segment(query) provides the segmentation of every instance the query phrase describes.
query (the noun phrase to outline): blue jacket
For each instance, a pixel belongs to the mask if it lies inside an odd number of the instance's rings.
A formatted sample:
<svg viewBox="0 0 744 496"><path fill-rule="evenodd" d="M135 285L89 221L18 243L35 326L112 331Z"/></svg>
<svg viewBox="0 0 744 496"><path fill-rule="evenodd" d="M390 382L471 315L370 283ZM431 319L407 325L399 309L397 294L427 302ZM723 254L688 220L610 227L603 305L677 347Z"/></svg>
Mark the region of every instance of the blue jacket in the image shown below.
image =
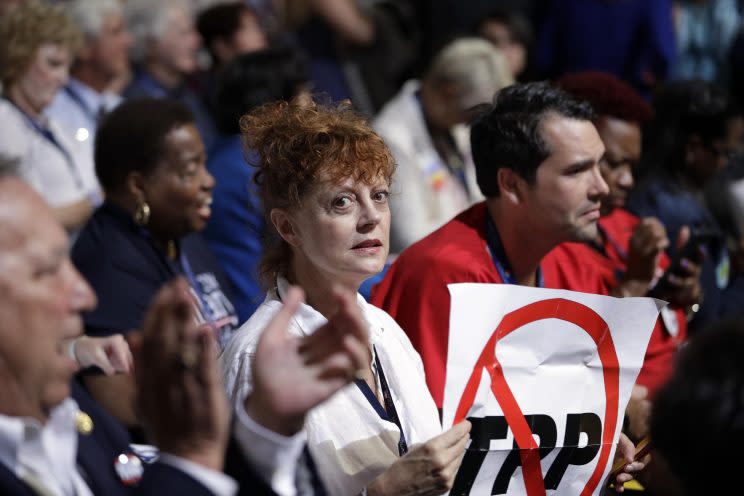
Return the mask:
<svg viewBox="0 0 744 496"><path fill-rule="evenodd" d="M212 216L202 234L217 258L232 285L234 305L241 323L246 321L263 301L265 296L265 290L261 288L259 281L259 265L263 252L263 241L266 229L262 204L257 187L252 180L257 169L247 163L239 135L220 137L214 147L209 150L207 168L216 181L213 193ZM248 160L253 161L256 157L252 154Z"/></svg>

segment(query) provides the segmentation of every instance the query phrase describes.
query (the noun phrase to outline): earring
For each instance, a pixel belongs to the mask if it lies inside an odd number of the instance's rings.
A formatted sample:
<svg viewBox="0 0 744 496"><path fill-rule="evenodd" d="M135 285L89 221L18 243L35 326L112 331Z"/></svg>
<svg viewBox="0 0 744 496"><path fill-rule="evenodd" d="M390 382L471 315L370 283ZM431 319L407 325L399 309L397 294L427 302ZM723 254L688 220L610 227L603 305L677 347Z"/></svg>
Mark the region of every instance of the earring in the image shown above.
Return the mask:
<svg viewBox="0 0 744 496"><path fill-rule="evenodd" d="M141 201L137 206L133 216L133 219L136 224L140 226L146 226L149 221L150 215L150 207L145 201Z"/></svg>

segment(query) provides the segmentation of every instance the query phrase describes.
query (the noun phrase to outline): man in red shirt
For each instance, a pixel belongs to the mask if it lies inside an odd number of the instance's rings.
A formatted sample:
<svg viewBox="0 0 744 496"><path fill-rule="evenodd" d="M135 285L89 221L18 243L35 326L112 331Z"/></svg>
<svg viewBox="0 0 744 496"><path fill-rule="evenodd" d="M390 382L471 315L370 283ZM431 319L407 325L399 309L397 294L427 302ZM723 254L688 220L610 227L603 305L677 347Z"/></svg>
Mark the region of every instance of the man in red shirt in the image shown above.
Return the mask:
<svg viewBox="0 0 744 496"><path fill-rule="evenodd" d="M594 114L589 104L575 100L563 92L544 83L530 83L508 87L499 92L493 106L472 124L471 141L478 183L486 201L470 208L402 253L373 294L372 301L392 315L406 332L422 357L430 390L438 407L442 406L446 367L450 306L447 284L462 282L506 283L568 289L607 295L608 289L594 267L583 262L574 245L557 246L566 241L588 242L596 238L601 200L609 191L598 167L606 149L592 122Z"/></svg>

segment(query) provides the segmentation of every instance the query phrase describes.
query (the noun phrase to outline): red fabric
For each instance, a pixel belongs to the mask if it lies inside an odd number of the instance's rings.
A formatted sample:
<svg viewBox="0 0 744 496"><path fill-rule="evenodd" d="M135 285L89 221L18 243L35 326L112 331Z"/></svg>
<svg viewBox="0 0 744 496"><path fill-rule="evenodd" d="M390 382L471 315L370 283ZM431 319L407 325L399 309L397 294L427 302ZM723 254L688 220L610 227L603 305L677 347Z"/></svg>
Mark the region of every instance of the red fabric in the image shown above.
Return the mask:
<svg viewBox="0 0 744 496"><path fill-rule="evenodd" d="M591 264L602 276L607 287L612 288L618 285L618 275L626 270L626 259L616 248L615 244L625 253L627 253L632 232L640 220L636 217L623 209L615 209L611 214L601 218L599 224L609 236L604 245L605 255L588 245L571 243L584 264ZM661 318L657 321L648 346L643 367L636 382L649 388L649 395L652 396L671 374L676 351L687 336L687 322L685 311L680 308L673 308L678 322L678 336L672 336L666 329ZM667 268L670 262L667 256L662 253L659 265L663 269ZM614 240L614 245L610 240Z"/></svg>
<svg viewBox="0 0 744 496"><path fill-rule="evenodd" d="M421 356L424 364L428 386L438 407L442 407L446 368L450 307L450 300L447 284L469 282L498 283L502 282L489 254L485 234L486 208L483 202L465 211L441 228L405 250L391 267L382 282L373 289L372 303L388 312L402 327ZM607 295L607 287L592 266L585 264L575 246L564 244L551 251L541 262L545 287L566 289Z"/></svg>

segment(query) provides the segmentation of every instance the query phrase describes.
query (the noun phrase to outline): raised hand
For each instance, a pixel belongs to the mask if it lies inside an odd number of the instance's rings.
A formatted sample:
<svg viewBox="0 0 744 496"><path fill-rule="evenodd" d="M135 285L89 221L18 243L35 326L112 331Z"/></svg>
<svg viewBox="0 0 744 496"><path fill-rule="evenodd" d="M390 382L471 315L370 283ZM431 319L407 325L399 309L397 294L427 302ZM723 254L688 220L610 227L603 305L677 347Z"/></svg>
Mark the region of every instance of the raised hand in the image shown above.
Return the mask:
<svg viewBox="0 0 744 496"><path fill-rule="evenodd" d="M153 443L161 450L218 471L222 470L229 431L229 417L227 400L218 372L216 345L209 329L196 325L187 282L181 278L164 287L158 294L146 317L142 335L131 339L136 361L135 369L138 387L138 403L144 426Z"/></svg>
<svg viewBox="0 0 744 496"><path fill-rule="evenodd" d="M627 267L624 279L643 282L647 289L649 284L655 279L660 254L669 246L669 241L664 227L658 219L651 217L641 219L636 226L629 242Z"/></svg>
<svg viewBox="0 0 744 496"><path fill-rule="evenodd" d="M246 411L255 421L279 434L292 435L302 428L306 413L352 380L356 371L368 367L371 358L367 325L353 295L334 290L334 296L338 304L338 311L326 324L307 337L300 339L290 336L287 330L290 322L304 296L299 288L291 288L285 298L283 307L269 324L258 342L252 366L253 389L245 402Z"/></svg>
<svg viewBox="0 0 744 496"><path fill-rule="evenodd" d="M666 284L663 285L664 289L660 292L660 296L674 305L681 307L686 307L700 302L702 298L702 292L700 284L700 278L701 266L705 256L701 250L691 256L683 257L676 266L670 267L668 273L664 276ZM686 226L681 228L676 242L678 250L682 251L689 240L690 236L690 229Z"/></svg>

